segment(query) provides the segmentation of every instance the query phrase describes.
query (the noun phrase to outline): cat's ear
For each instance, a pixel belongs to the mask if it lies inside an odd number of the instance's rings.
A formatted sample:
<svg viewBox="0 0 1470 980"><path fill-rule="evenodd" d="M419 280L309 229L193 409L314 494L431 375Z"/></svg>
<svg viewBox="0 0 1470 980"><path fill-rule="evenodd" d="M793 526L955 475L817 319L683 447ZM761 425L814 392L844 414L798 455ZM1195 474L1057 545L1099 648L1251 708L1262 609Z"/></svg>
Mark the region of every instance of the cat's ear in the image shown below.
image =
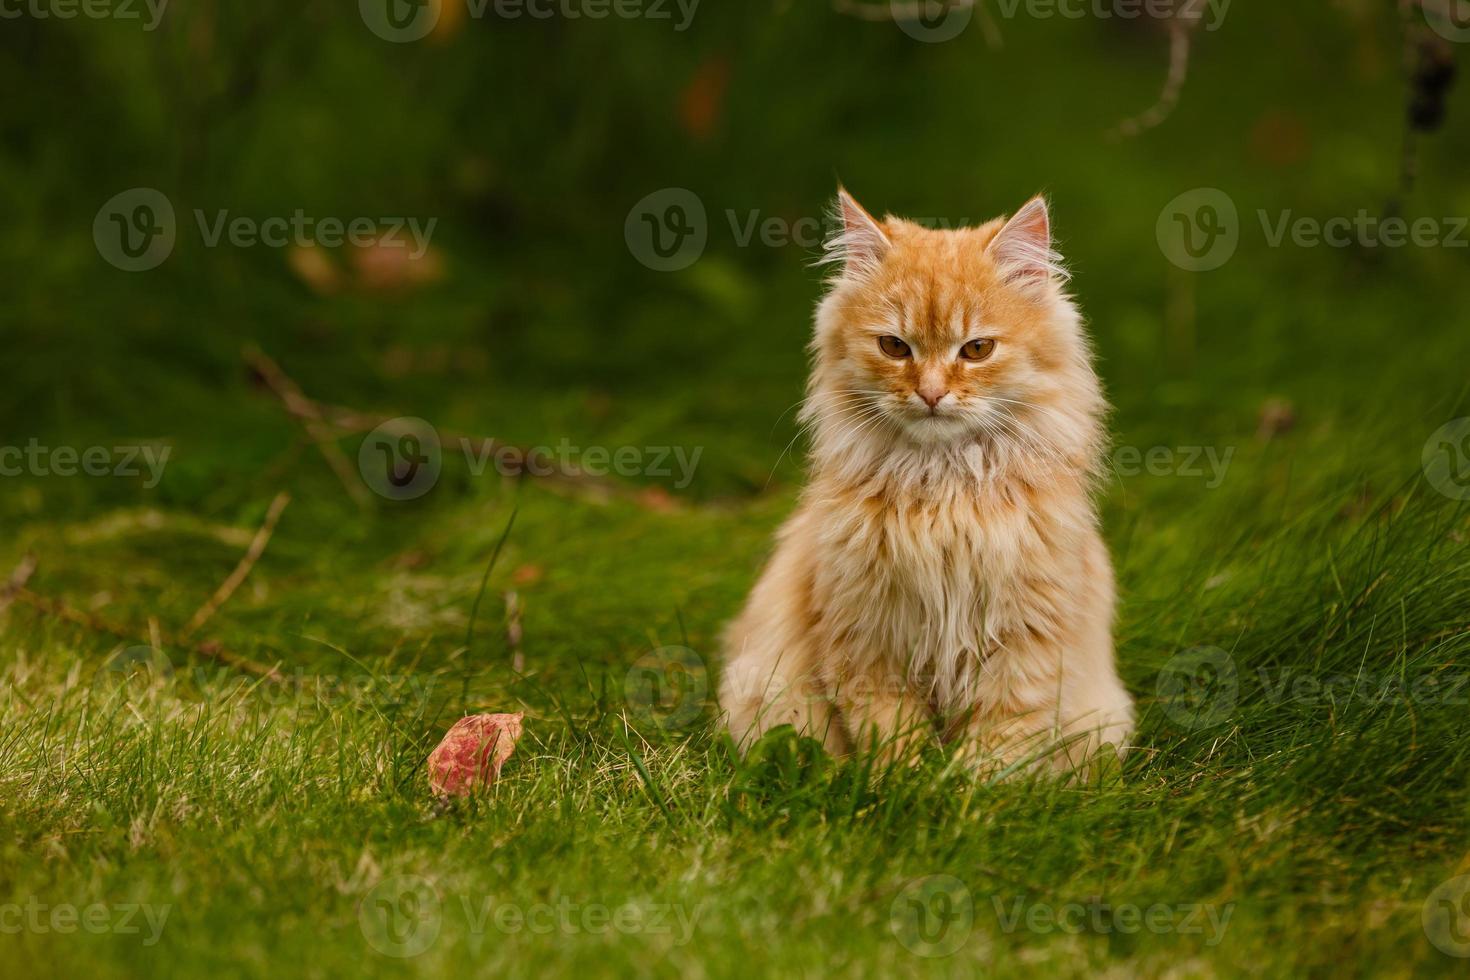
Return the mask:
<svg viewBox="0 0 1470 980"><path fill-rule="evenodd" d="M998 232L988 247L990 254L1005 280L1020 285L1038 285L1054 280L1064 280L1069 278L1061 257L1054 249L1048 205L1044 197L1038 196L1026 203Z"/></svg>
<svg viewBox="0 0 1470 980"><path fill-rule="evenodd" d="M824 244L826 255L821 262L841 265L844 275L861 276L871 271L879 265L891 247L891 241L879 222L868 212L843 188L839 188L834 212L835 224L838 230Z"/></svg>

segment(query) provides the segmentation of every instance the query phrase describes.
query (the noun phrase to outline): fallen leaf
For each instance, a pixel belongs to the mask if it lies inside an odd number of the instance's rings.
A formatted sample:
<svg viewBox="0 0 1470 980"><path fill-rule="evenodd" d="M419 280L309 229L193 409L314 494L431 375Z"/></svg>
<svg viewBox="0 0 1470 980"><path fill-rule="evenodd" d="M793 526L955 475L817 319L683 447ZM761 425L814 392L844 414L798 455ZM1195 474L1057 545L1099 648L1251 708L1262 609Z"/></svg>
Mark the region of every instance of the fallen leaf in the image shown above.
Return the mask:
<svg viewBox="0 0 1470 980"><path fill-rule="evenodd" d="M509 714L481 714L463 718L450 729L428 759L430 786L434 793L443 796L465 796L493 784L504 764L512 754L522 734L523 713Z"/></svg>

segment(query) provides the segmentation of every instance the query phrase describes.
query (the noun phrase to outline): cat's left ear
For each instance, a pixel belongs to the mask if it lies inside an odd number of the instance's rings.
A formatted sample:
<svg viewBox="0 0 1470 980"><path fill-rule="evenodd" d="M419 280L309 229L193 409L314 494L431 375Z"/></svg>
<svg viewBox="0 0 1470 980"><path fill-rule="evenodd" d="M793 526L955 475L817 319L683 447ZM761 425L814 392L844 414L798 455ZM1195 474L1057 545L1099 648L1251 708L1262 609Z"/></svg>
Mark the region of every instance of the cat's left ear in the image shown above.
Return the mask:
<svg viewBox="0 0 1470 980"><path fill-rule="evenodd" d="M843 188L839 187L834 215L840 224L840 230L825 242L826 257L821 262L839 264L845 274L861 277L869 273L881 263L891 247L891 241L879 222Z"/></svg>
<svg viewBox="0 0 1470 980"><path fill-rule="evenodd" d="M1069 275L1053 246L1049 210L1045 197L1037 196L1024 205L1003 227L990 243L988 250L1005 280L1018 285L1039 285L1054 280L1065 280Z"/></svg>

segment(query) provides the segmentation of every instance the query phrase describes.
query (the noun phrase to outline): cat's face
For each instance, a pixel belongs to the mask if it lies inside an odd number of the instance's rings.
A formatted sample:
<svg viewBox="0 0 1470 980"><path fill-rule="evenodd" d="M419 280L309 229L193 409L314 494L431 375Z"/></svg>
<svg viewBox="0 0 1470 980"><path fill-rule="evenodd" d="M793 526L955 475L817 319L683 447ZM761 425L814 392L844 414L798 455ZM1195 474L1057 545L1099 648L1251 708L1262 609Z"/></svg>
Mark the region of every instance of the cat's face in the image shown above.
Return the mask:
<svg viewBox="0 0 1470 980"><path fill-rule="evenodd" d="M1074 311L1059 288L1062 274L1052 249L1046 203L1034 199L1007 223L998 220L980 228L939 231L891 218L878 222L844 194L840 199L846 231L837 244L845 267L819 317L815 393L846 409L846 415L874 427L888 425L919 444L932 445L967 440L980 433L1003 435L1033 424L1035 413L1064 395L1069 373L1086 355Z"/></svg>

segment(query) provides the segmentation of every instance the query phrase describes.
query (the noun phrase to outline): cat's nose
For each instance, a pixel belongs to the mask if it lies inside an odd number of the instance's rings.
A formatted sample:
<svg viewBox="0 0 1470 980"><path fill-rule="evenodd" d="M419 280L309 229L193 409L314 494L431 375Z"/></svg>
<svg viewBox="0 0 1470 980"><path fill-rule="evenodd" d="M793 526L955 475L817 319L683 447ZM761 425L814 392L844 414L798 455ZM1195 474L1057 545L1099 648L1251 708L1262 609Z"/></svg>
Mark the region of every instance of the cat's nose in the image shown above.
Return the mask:
<svg viewBox="0 0 1470 980"><path fill-rule="evenodd" d="M938 385L921 385L916 389L916 393L931 409L936 408L938 404L948 393L947 389Z"/></svg>

